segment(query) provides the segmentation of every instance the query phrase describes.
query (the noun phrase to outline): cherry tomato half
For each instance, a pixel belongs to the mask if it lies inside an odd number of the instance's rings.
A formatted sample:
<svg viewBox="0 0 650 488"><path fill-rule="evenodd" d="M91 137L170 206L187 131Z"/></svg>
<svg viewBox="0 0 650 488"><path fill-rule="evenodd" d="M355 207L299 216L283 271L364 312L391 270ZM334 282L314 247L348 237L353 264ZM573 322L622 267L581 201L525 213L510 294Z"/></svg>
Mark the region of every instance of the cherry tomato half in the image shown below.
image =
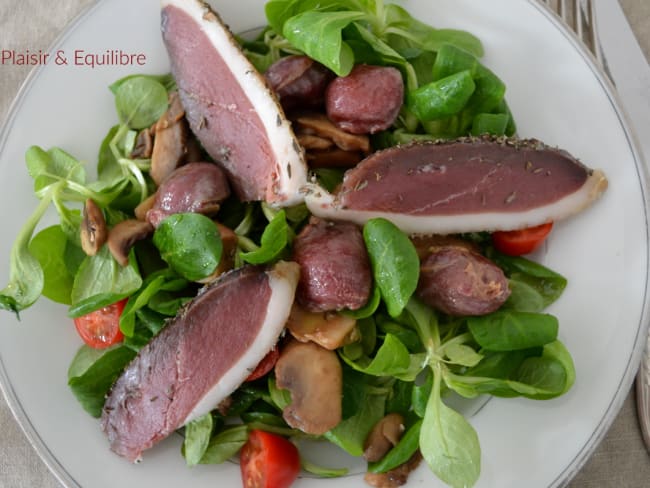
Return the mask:
<svg viewBox="0 0 650 488"><path fill-rule="evenodd" d="M88 346L98 349L103 349L120 342L124 339L119 327L119 320L128 299L124 299L80 317L74 319L75 326L79 335Z"/></svg>
<svg viewBox="0 0 650 488"><path fill-rule="evenodd" d="M541 245L551 231L554 223L550 222L541 225L520 230L508 231L497 231L492 234L492 241L496 249L504 254L515 256L531 253Z"/></svg>
<svg viewBox="0 0 650 488"><path fill-rule="evenodd" d="M260 378L264 376L272 370L278 360L280 355L280 351L278 347L273 348L260 362L247 378L246 381L253 381Z"/></svg>
<svg viewBox="0 0 650 488"><path fill-rule="evenodd" d="M288 488L297 477L300 471L300 460L297 448L288 440L278 435L259 430L252 430L249 435L248 440L241 450L240 455L240 466L244 488Z"/></svg>

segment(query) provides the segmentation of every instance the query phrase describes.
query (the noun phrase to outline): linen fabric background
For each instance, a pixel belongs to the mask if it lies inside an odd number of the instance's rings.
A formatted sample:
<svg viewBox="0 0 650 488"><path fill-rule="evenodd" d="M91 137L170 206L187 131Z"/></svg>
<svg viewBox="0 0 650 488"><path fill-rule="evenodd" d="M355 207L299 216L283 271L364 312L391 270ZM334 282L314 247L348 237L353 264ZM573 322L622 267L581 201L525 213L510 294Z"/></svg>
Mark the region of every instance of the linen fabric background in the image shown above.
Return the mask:
<svg viewBox="0 0 650 488"><path fill-rule="evenodd" d="M570 484L568 488L644 488L650 486L650 456L643 443L636 415L635 395L631 391L613 425L591 458ZM58 0L55 7L43 8L43 0L0 0L0 46L4 49L46 51L56 37L76 15L94 2L90 0ZM61 488L61 484L50 472L29 443L0 394L0 488ZM621 5L647 59L650 59L650 0L620 0ZM13 99L31 69L29 66L0 66L0 122L4 121ZM638 134L643 137L650 137L650 134Z"/></svg>

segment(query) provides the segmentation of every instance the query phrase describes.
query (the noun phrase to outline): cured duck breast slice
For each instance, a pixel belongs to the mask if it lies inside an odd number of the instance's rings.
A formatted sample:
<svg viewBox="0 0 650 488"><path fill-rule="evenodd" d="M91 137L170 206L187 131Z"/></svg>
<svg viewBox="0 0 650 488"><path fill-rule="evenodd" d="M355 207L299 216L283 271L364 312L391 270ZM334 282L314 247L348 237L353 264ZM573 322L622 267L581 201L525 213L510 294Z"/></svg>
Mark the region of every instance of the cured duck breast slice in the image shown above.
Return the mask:
<svg viewBox="0 0 650 488"><path fill-rule="evenodd" d="M225 169L234 191L242 201L264 200L277 206L288 206L302 202L301 188L307 180L307 171L303 152L275 95L260 74L244 55L233 35L217 14L205 3L199 0L162 0L161 23L162 36L170 58L172 73L177 83L180 97L191 129L209 155Z"/></svg>
<svg viewBox="0 0 650 488"><path fill-rule="evenodd" d="M102 427L114 452L132 461L139 460L143 452L185 424L209 412L241 385L261 360L276 344L290 313L299 276L299 265L291 262L279 262L271 268L255 267L243 267L226 274L194 299L148 344L142 349L114 384L106 400L101 419Z"/></svg>
<svg viewBox="0 0 650 488"><path fill-rule="evenodd" d="M484 137L459 139L451 142L421 143L394 147L372 154L346 173L340 189L334 196L313 183L307 188L305 200L310 212L324 219L349 221L361 224L372 218L382 217L391 221L405 232L412 234L440 234L521 229L566 218L586 208L606 190L608 182L602 171L589 169L564 150L552 148L534 139L522 140Z"/></svg>

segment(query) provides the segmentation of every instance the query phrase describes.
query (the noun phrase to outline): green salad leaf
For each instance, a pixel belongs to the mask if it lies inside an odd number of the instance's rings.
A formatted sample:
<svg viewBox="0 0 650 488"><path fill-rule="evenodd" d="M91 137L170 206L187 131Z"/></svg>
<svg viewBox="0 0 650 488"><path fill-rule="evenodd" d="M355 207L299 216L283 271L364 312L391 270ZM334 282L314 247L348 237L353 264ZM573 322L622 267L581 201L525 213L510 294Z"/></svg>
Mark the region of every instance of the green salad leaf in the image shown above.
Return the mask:
<svg viewBox="0 0 650 488"><path fill-rule="evenodd" d="M390 315L394 317L401 313L417 286L419 275L419 260L416 250L408 237L389 221L381 218L368 220L363 229L363 235L369 255L374 278Z"/></svg>
<svg viewBox="0 0 650 488"><path fill-rule="evenodd" d="M83 408L93 417L100 417L107 393L124 368L136 355L135 351L125 346L120 346L113 348L99 351L84 345L80 349L70 365L68 375L68 385Z"/></svg>
<svg viewBox="0 0 650 488"><path fill-rule="evenodd" d="M178 213L166 217L154 231L153 242L160 252L161 256L170 266L174 270L187 280L196 281L203 279L211 275L216 269L221 259L223 246L217 226L209 217L196 213Z"/></svg>

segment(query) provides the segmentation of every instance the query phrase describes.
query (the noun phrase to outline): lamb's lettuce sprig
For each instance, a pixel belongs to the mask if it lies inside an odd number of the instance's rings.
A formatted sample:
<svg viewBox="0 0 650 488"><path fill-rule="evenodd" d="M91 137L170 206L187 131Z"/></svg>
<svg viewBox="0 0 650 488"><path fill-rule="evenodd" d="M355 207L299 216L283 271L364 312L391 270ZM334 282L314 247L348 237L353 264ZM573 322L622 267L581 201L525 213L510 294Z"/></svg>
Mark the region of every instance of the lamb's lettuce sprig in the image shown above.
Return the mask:
<svg viewBox="0 0 650 488"><path fill-rule="evenodd" d="M404 68L409 58L424 51L434 52L445 43L452 43L480 57L483 53L482 43L474 36L464 31L445 29L436 29L413 18L405 9L394 4L384 4L383 0L270 0L264 8L270 26L275 32L283 35L293 46L326 66L340 76L348 75L357 61L357 56L369 47L383 58L387 53L386 47L390 46L390 62ZM353 34L363 32L361 38Z"/></svg>
<svg viewBox="0 0 650 488"><path fill-rule="evenodd" d="M387 398L407 398L406 402L393 401L394 406L403 403L402 411L407 417L407 436L381 461L370 466L371 471L383 472L408 459L419 448L427 464L438 477L451 486L472 486L479 478L481 458L478 436L467 419L446 404L443 399L450 390L470 399L485 394L506 397L520 396L532 399L551 399L566 393L575 380L575 369L570 355L558 338L558 321L554 316L536 311L539 303L549 304L559 297L566 280L551 270L522 258L495 257L502 260L509 279L526 284L527 292L498 311L481 317L453 318L438 314L413 296L418 277L417 268L406 265L391 270L391 286L381 290L382 304L377 313L365 322L362 338L366 334L377 337L377 347L364 350L347 347L338 351L346 366L366 377L390 380L392 390ZM390 259L380 259L413 244L400 238L401 231L381 219L373 219L364 226L364 236L373 234L373 241L382 242L382 247L368 246L375 280L382 280L382 263L390 264ZM407 298L398 315L387 306L394 297ZM416 333L418 341L412 341L411 333ZM368 334L368 325L376 329ZM547 282L556 285L545 289Z"/></svg>
<svg viewBox="0 0 650 488"><path fill-rule="evenodd" d="M84 201L91 199L110 216L120 215L114 209L132 209L148 195L150 184L146 175L149 165L149 160L131 159L130 154L134 146L138 129L151 126L168 108L168 88L172 87L169 76L136 75L119 80L110 87L115 95L116 109L120 123L111 129L101 145L98 157L98 178L89 182L85 164L60 148L43 149L37 146L30 147L25 155L27 169L34 182L34 193L40 201L33 213L26 221L15 240L11 251L9 283L0 293L0 308L18 313L29 307L43 294L61 303L75 305L77 311L107 304L106 300L127 296L142 283L134 278L128 280L130 286L114 288L115 282L125 284L124 279L115 280L109 279L129 274L133 269L120 270L111 268L111 256L102 254L82 259L79 238L81 215L79 208ZM50 207L55 207L59 217L59 226L42 230L45 234L34 235L40 222ZM42 245L46 237L56 236L58 248L65 252L63 259L49 260L46 247ZM97 269L114 269L111 273L98 274L106 279L84 280L84 269ZM88 296L86 286L90 280L96 297ZM69 279L59 280L64 266Z"/></svg>
<svg viewBox="0 0 650 488"><path fill-rule="evenodd" d="M263 72L283 55L303 53L327 67L339 76L347 76L355 65L362 63L395 67L401 71L405 84L406 100L394 127L374 137L374 147L384 147L419 140L430 140L488 133L498 135L514 135L517 127L505 99L505 83L479 61L484 52L481 41L470 33L462 30L434 28L416 19L401 6L379 0L270 0L264 8L269 26L255 41L241 41L246 53L255 66Z"/></svg>

